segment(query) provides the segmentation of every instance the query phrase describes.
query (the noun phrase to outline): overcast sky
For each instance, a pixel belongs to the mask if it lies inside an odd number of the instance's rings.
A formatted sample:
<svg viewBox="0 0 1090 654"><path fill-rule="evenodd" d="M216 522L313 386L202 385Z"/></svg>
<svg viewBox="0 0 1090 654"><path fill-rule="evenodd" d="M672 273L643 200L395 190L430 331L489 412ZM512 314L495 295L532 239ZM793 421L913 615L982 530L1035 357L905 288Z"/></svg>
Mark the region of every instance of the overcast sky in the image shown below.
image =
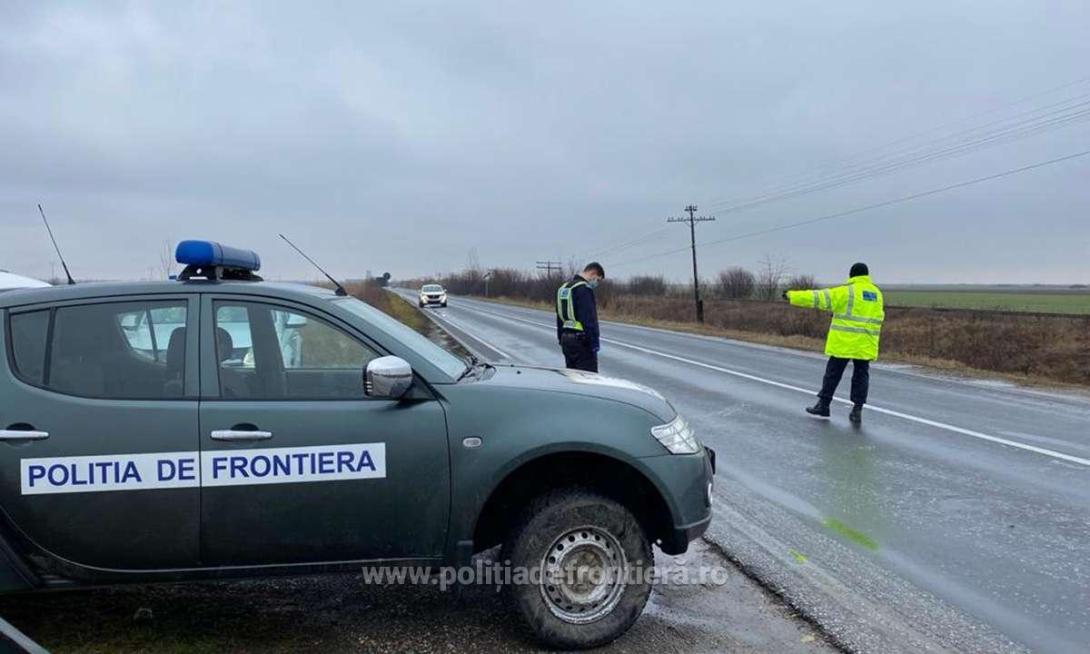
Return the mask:
<svg viewBox="0 0 1090 654"><path fill-rule="evenodd" d="M1010 142L742 211L722 211L740 199L843 170L836 164L862 151L879 156L932 149L936 140L959 131L1089 99L1090 1L1005 0L738 2L330 3L4 2L0 3L0 268L44 278L54 273L55 259L34 207L42 201L77 278L130 278L157 275L164 241L205 237L259 250L270 278L310 278L314 275L275 236L283 231L336 274L347 278L388 271L399 277L460 269L472 258L482 265L532 268L536 259L582 260L599 256L609 276L660 272L679 280L692 273L687 252L653 256L688 244L688 229L678 224L623 249L693 202L718 221L698 225L698 240L712 241L859 207L1090 149L1090 121L1074 120ZM823 280L838 280L855 259L868 261L878 282L1090 282L1090 156L1006 178L813 225L701 248L700 264L708 277L727 265L755 266L766 254Z"/></svg>

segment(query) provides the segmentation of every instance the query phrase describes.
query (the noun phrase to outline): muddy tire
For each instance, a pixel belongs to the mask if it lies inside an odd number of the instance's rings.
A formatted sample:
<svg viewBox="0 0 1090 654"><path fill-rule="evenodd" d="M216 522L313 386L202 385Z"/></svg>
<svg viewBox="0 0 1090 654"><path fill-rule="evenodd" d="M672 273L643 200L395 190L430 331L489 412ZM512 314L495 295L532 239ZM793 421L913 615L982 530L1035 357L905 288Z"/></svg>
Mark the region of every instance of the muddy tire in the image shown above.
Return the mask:
<svg viewBox="0 0 1090 654"><path fill-rule="evenodd" d="M625 633L641 614L652 589L645 573L654 564L651 543L632 513L617 502L589 491L570 489L550 492L532 502L510 534L504 546L504 559L509 561L514 575L526 570L527 582L512 584L509 589L513 603L534 634L549 646L562 649L582 649L600 646L613 641Z"/></svg>

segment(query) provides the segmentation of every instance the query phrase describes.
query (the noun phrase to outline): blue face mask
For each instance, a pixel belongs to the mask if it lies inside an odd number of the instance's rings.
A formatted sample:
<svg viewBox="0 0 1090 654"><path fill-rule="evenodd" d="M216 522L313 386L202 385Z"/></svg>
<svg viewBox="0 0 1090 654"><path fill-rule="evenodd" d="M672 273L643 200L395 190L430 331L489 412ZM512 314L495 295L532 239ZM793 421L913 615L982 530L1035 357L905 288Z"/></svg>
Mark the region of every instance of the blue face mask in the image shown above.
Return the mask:
<svg viewBox="0 0 1090 654"><path fill-rule="evenodd" d="M599 281L598 279L594 279L587 282L587 286L592 289L596 289L598 286Z"/></svg>

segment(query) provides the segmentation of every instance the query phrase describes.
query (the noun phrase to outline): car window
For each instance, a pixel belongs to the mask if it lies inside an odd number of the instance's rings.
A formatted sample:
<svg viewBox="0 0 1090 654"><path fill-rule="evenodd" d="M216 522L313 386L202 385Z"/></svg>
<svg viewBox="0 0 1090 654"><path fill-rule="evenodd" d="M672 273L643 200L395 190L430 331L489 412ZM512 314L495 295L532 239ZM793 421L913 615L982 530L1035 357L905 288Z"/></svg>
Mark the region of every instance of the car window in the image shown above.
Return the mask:
<svg viewBox="0 0 1090 654"><path fill-rule="evenodd" d="M456 379L466 370L467 366L465 361L437 345L421 334L383 312L355 298L350 297L333 300L336 304L364 320L370 325L386 333L420 356L426 359L452 378Z"/></svg>
<svg viewBox="0 0 1090 654"><path fill-rule="evenodd" d="M363 399L363 372L368 362L381 354L322 319L296 310L266 304L217 302L215 312L221 396L231 399Z"/></svg>
<svg viewBox="0 0 1090 654"><path fill-rule="evenodd" d="M218 360L222 367L237 368L254 368L254 357L252 349L252 338L250 321L247 307L240 305L224 305L217 303L216 314L216 321L217 337L216 344Z"/></svg>
<svg viewBox="0 0 1090 654"><path fill-rule="evenodd" d="M11 315L10 322L13 358L16 372L22 378L35 384L41 384L44 376L45 354L48 332L49 310L41 310Z"/></svg>
<svg viewBox="0 0 1090 654"><path fill-rule="evenodd" d="M165 362L170 335L177 329L185 326L185 309L176 307L161 307L125 313L117 315L118 324L134 353L151 361Z"/></svg>
<svg viewBox="0 0 1090 654"><path fill-rule="evenodd" d="M61 307L54 310L12 315L10 320L13 352L18 376L28 382L62 393L100 399L168 399L182 397L184 393L186 313L186 302L182 301L112 302Z"/></svg>

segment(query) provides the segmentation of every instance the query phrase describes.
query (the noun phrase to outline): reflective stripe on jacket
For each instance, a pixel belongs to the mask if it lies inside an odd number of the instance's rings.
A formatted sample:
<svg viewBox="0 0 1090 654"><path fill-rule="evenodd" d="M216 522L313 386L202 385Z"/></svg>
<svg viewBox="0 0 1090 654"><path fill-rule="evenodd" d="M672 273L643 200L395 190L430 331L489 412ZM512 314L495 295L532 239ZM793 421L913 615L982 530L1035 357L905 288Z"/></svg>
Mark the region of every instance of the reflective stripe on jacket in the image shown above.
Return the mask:
<svg viewBox="0 0 1090 654"><path fill-rule="evenodd" d="M577 331L583 331L584 327L583 323L576 319L573 296L573 290L578 287L587 285L586 281L569 281L560 286L557 293L557 301L556 308L561 328Z"/></svg>
<svg viewBox="0 0 1090 654"><path fill-rule="evenodd" d="M857 276L849 279L845 285L824 289L788 291L788 299L792 305L829 311L833 314L826 342L825 353L830 356L853 359L874 360L878 357L881 327L884 320L884 303L881 290L873 284L869 276Z"/></svg>

